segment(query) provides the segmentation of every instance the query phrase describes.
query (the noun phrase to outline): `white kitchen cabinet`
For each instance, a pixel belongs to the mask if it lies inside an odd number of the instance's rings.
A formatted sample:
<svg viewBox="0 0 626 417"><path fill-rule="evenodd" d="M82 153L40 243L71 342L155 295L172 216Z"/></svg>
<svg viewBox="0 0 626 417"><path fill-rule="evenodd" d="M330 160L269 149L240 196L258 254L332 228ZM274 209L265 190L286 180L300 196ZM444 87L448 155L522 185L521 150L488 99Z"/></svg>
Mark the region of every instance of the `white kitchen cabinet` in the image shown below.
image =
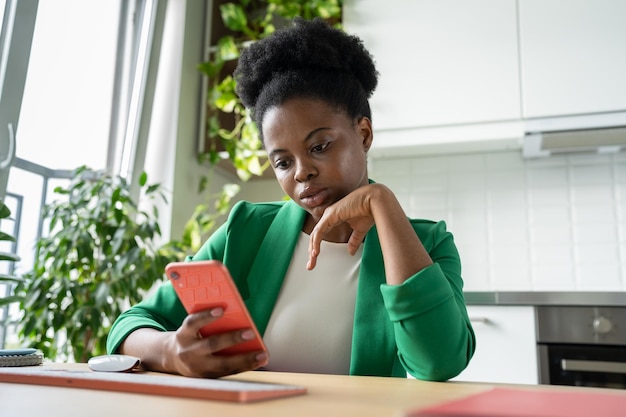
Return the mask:
<svg viewBox="0 0 626 417"><path fill-rule="evenodd" d="M476 0L467 2L455 0L397 0L390 2L375 0L344 0L343 19L345 30L360 37L375 59L380 74L378 87L371 100L375 131L515 120L521 119L516 6L516 0Z"/></svg>
<svg viewBox="0 0 626 417"><path fill-rule="evenodd" d="M626 1L620 0L519 0L520 43L523 108L523 117L528 118L583 114L626 110Z"/></svg>
<svg viewBox="0 0 626 417"><path fill-rule="evenodd" d="M478 306L470 305L468 311L477 339L476 351L468 367L458 376L452 380L461 381L531 384L538 384L538 370L535 325L535 309L531 306Z"/></svg>

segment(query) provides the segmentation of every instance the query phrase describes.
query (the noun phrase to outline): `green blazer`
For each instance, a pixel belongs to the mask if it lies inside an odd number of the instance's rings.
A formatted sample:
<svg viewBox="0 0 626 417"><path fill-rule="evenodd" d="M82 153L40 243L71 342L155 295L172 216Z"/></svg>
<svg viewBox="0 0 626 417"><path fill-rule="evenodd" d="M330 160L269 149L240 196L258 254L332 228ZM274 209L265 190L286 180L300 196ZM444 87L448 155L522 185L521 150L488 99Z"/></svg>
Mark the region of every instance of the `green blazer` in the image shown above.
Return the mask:
<svg viewBox="0 0 626 417"><path fill-rule="evenodd" d="M454 377L466 367L475 350L475 337L467 314L463 295L459 256L451 234L446 231L445 223L422 220L411 220L412 225L435 263L398 286L386 285L382 253L376 228L372 228L365 238L357 290L350 370L351 375L406 376L407 372L418 379L445 380ZM191 259L196 260L216 259L224 263L230 271L261 334L264 334L307 213L292 201L263 203L238 202L232 209L228 219ZM178 329L185 317L186 313L169 282L164 282L153 295L122 314L114 323L107 339L107 351L114 353L128 334L140 327L151 327L165 331Z"/></svg>

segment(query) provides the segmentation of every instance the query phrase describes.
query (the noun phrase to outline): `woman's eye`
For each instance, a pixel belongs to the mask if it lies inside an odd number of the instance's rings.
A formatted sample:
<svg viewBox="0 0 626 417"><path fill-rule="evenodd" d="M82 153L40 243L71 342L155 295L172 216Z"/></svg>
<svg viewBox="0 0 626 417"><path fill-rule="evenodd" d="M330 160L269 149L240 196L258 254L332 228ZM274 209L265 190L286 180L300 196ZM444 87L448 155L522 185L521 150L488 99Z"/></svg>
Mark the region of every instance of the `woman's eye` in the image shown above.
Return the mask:
<svg viewBox="0 0 626 417"><path fill-rule="evenodd" d="M279 160L274 162L274 167L277 169L285 169L289 166L288 165L287 161L281 160Z"/></svg>
<svg viewBox="0 0 626 417"><path fill-rule="evenodd" d="M314 153L318 153L323 151L328 147L329 143L330 142L325 142L327 143L320 144L315 146L311 148L311 151Z"/></svg>

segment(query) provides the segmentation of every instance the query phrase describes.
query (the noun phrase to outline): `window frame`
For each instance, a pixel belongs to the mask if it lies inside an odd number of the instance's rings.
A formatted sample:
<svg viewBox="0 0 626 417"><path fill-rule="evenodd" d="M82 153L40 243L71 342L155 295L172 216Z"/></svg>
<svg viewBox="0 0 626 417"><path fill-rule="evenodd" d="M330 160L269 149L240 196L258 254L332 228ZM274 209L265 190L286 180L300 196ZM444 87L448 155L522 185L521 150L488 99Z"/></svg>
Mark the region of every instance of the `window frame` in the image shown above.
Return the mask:
<svg viewBox="0 0 626 417"><path fill-rule="evenodd" d="M135 187L132 191L136 198L139 193L138 179L143 171L159 60L167 0L121 0L113 91L113 96L106 164L107 171L127 177ZM15 139L25 84L39 0L5 0L5 14L9 19L2 18L0 32L0 143L8 143L10 151L5 163L6 169L2 168L3 155L0 147L0 199L6 197L15 199L20 203L21 195L7 192L6 185L11 169L16 168L42 176L43 182L42 198L40 202L37 232L37 240L43 234L43 221L41 214L46 203L49 179L71 179L72 170L49 168L15 157ZM7 327L11 319L8 306L0 306L0 348L4 347L7 334ZM16 204L18 213L12 213L16 231L20 229L19 221L34 221L22 219L21 204ZM7 283L0 283L6 286L5 293L10 295L12 288ZM20 265L28 269L33 266Z"/></svg>

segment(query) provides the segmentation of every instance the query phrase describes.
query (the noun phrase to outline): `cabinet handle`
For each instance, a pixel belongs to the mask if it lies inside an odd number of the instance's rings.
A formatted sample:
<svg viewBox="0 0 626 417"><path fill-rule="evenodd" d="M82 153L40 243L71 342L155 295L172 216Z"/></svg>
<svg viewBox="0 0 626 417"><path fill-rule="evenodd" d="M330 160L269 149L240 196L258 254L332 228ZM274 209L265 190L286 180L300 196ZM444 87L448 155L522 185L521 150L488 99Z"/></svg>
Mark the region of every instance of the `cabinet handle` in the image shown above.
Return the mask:
<svg viewBox="0 0 626 417"><path fill-rule="evenodd" d="M626 362L603 361L583 360L561 359L561 366L562 370L567 371L597 372L615 373L622 374L626 374Z"/></svg>
<svg viewBox="0 0 626 417"><path fill-rule="evenodd" d="M471 323L481 323L486 324L490 322L490 320L486 317L479 316L471 317L470 315L469 319Z"/></svg>

